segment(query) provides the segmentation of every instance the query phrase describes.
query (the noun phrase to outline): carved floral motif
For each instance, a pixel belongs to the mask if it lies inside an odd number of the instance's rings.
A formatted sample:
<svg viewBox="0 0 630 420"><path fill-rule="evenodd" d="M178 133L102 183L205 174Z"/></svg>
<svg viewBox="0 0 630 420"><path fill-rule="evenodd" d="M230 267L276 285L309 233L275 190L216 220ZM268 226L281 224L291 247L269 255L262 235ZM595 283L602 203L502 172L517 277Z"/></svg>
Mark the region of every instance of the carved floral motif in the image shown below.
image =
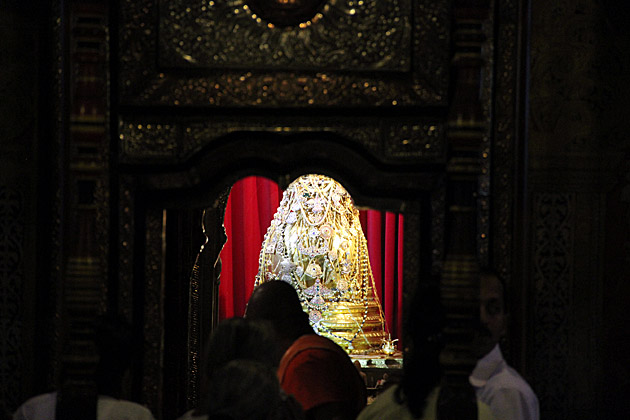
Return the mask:
<svg viewBox="0 0 630 420"><path fill-rule="evenodd" d="M541 379L537 383L537 392L544 397L545 403L552 407L556 415L568 414L568 409L571 405L571 396L567 389L570 365L567 361L570 342L570 309L572 305L573 262L575 194L569 193L539 193L534 198L533 233L534 268L533 275L535 294L535 329L534 346L536 350L535 368Z"/></svg>

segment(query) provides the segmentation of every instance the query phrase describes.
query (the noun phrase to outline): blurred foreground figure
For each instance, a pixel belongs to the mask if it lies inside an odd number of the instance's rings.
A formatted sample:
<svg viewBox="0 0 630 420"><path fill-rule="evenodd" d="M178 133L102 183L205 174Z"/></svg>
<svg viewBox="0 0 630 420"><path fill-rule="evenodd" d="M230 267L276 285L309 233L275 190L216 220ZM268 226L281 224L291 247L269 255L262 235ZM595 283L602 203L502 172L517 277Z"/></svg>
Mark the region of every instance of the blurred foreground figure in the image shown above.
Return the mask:
<svg viewBox="0 0 630 420"><path fill-rule="evenodd" d="M432 286L419 286L412 299L410 313L406 314L404 326L411 341L405 345L405 356L403 368L403 377L401 383L393 385L381 393L374 402L364 409L359 416L357 420L369 420L392 419L402 420L409 419L436 419L436 403L439 390L439 384L442 374L439 362L439 355L442 348L441 331L443 324L443 314L440 302L439 290L437 285Z"/></svg>
<svg viewBox="0 0 630 420"><path fill-rule="evenodd" d="M283 281L270 281L255 287L246 309L246 319L269 321L274 326L280 350L283 354L278 371L281 386L287 394L294 396L304 409L308 420L354 420L366 403L367 395L364 382L348 355L341 347L328 338L316 334L309 323L308 316L303 310L296 291L291 285Z"/></svg>
<svg viewBox="0 0 630 420"><path fill-rule="evenodd" d="M374 281L368 258L367 244L359 219L359 213L347 191L336 181L326 176L310 174L300 177L288 186L264 239L261 251L256 285L273 280L283 280L294 287L311 324L318 334L326 336L351 353L364 353L379 352L384 340L389 338L380 304L374 290Z"/></svg>
<svg viewBox="0 0 630 420"><path fill-rule="evenodd" d="M81 419L114 420L155 420L148 408L133 402L119 399L123 393L124 382L131 366L134 354L133 346L134 340L131 327L124 319L114 316L105 316L98 319L95 328L95 342L98 355L98 362L94 377L97 386L98 396L96 401L68 401L56 392L41 395L31 398L18 408L13 417L14 420L53 420L57 418L74 418L77 411L81 411L83 407L91 407L95 412L85 414ZM76 407L68 406L73 404L80 405L81 409L75 411ZM60 405L57 401L64 401Z"/></svg>
<svg viewBox="0 0 630 420"><path fill-rule="evenodd" d="M475 389L478 400L488 405L496 419L525 420L539 420L539 408L538 399L529 385L514 369L507 365L500 348L499 343L506 333L507 321L507 315L505 310L504 291L502 283L494 273L484 272L480 278L480 314L481 328L475 339L475 348L479 359L469 379L470 383Z"/></svg>
<svg viewBox="0 0 630 420"><path fill-rule="evenodd" d="M435 282L431 284L420 284L413 295L408 315L406 314L404 327L408 334L410 342L405 344L405 355L402 381L386 389L368 406L360 414L357 420L411 420L415 419L428 420L441 419L438 415L438 398L443 389L444 379L439 359L444 346L442 332L446 320L440 297L439 285ZM494 419L487 404L478 402L476 414L478 420L508 420L509 418Z"/></svg>
<svg viewBox="0 0 630 420"><path fill-rule="evenodd" d="M269 324L241 318L232 318L220 322L211 334L203 358L203 373L199 406L183 415L179 420L304 420L304 414L301 407L293 398L286 395L281 389L276 373L279 360L279 353L273 329Z"/></svg>

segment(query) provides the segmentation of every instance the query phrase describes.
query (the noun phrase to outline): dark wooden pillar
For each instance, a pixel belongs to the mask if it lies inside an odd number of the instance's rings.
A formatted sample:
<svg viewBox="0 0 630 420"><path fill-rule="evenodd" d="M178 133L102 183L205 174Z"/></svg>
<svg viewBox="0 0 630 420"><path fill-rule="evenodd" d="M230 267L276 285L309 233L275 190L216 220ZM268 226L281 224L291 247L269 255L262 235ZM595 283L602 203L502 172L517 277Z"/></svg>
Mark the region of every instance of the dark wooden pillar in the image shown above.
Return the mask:
<svg viewBox="0 0 630 420"><path fill-rule="evenodd" d="M63 412L69 417L96 409L93 405L97 391L93 375L97 359L94 337L94 323L96 316L104 312L108 305L108 285L107 278L108 254L107 203L109 198L108 187L109 146L108 139L108 32L107 5L103 3L62 2L61 20L66 23L64 29L68 51L67 59L62 69L66 88L67 106L70 117L62 131L65 135L63 150L66 163L64 179L67 188L65 199L65 214L67 222L64 229L68 252L64 266L61 318L63 324L61 335L62 349L61 360L62 382L61 403L71 410Z"/></svg>
<svg viewBox="0 0 630 420"><path fill-rule="evenodd" d="M467 380L476 362L472 347L472 338L478 322L479 268L477 246L477 202L478 178L481 172L480 158L482 138L487 129L481 103L481 77L484 63L480 52L485 38L483 26L488 17L490 5L488 1L462 0L455 3L453 12L454 26L453 40L454 44L454 55L452 59L452 78L454 87L448 122L447 138L449 147L447 169L447 188L446 253L442 272L441 289L442 299L447 315L447 324L444 331L446 346L441 356L445 371L445 383L442 389L438 405L438 417L442 419L477 419L477 408L474 390Z"/></svg>

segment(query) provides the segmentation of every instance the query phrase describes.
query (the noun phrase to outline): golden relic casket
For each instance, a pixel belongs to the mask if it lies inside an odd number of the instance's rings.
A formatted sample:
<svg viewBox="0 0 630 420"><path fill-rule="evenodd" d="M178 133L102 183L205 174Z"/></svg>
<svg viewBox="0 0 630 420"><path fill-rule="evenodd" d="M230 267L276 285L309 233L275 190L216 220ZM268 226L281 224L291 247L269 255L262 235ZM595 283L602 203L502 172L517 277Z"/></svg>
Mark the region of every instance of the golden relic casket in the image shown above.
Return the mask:
<svg viewBox="0 0 630 420"><path fill-rule="evenodd" d="M381 351L381 346L389 337L379 301L374 291L374 281L370 267L366 240L361 227L359 213L347 191L336 181L326 176L313 174L300 177L288 186L265 236L261 250L256 284L276 280L288 282L296 289L304 310L308 313L311 324L318 334L328 337L352 354L367 354Z"/></svg>

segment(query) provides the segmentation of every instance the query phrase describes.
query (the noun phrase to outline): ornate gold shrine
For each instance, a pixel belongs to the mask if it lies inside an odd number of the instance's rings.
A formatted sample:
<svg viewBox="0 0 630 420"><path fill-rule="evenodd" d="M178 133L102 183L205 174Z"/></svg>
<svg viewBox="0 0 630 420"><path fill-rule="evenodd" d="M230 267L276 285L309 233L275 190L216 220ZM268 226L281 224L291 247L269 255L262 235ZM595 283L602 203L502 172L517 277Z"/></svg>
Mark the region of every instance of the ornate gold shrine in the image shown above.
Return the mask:
<svg viewBox="0 0 630 420"><path fill-rule="evenodd" d="M330 338L351 353L372 353L380 350L388 335L380 303L374 291L374 281L369 262L366 240L360 224L359 213L347 191L333 179L322 175L304 175L288 186L265 236L261 250L256 285L272 280L286 281L294 286L315 332Z"/></svg>

